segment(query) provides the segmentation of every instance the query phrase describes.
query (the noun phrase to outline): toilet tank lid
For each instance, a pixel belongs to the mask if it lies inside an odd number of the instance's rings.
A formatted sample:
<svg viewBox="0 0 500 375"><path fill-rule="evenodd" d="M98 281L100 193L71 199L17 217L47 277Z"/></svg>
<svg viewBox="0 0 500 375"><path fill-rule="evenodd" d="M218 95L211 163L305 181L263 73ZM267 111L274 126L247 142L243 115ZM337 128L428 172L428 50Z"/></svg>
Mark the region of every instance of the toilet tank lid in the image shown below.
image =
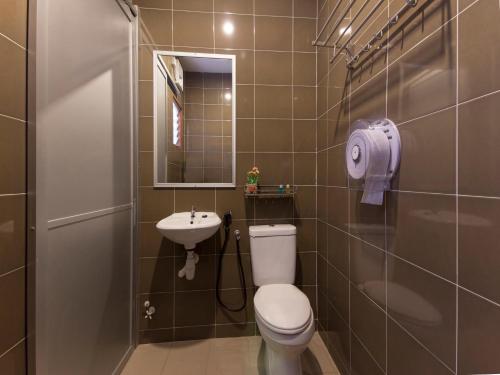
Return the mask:
<svg viewBox="0 0 500 375"><path fill-rule="evenodd" d="M272 224L270 225L264 225L250 226L249 231L250 237L264 237L277 236L281 236L296 235L296 226L289 224Z"/></svg>

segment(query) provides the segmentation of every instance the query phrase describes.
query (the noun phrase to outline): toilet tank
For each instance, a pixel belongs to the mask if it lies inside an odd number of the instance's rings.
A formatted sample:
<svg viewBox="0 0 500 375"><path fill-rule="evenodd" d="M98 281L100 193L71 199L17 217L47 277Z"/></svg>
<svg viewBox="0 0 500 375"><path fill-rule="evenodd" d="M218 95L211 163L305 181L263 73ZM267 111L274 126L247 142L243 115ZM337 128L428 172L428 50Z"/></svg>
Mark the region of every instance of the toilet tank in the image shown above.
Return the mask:
<svg viewBox="0 0 500 375"><path fill-rule="evenodd" d="M249 227L251 259L254 285L259 286L270 284L293 284L295 279L296 257L296 227L289 224L279 224L275 225L261 225Z"/></svg>

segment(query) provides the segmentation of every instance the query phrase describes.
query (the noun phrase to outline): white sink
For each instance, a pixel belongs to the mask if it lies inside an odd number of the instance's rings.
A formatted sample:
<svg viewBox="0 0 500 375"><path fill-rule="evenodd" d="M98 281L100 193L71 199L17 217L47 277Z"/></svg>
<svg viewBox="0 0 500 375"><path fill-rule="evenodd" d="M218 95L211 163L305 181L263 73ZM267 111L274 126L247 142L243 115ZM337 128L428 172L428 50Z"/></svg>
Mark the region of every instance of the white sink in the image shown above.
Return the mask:
<svg viewBox="0 0 500 375"><path fill-rule="evenodd" d="M194 219L191 218L191 212L182 212L178 213L175 213L161 220L156 226L160 233L168 239L174 242L184 245L185 249L190 250L194 249L197 243L209 238L216 233L221 223L221 220L217 214L213 212L196 212Z"/></svg>

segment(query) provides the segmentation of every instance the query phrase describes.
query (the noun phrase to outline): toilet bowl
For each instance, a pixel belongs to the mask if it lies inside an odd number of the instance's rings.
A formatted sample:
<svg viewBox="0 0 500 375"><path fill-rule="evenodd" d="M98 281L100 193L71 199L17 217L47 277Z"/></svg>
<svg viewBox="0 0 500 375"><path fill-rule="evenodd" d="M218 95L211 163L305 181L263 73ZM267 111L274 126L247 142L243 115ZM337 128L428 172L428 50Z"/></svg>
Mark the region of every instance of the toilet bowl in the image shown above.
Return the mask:
<svg viewBox="0 0 500 375"><path fill-rule="evenodd" d="M265 365L268 375L302 375L300 356L307 347L314 333L315 329L313 312L306 296L295 286L288 284L271 284L261 287L257 292L254 299L255 317L259 330L266 345L265 352Z"/></svg>
<svg viewBox="0 0 500 375"><path fill-rule="evenodd" d="M294 285L296 263L296 229L294 225L283 224L279 225L269 225L253 226L249 227L251 258L254 284L259 287L254 298L255 318L265 344L265 364L268 375L302 375L302 370L300 357L308 345L315 331L314 316L310 303L306 295Z"/></svg>

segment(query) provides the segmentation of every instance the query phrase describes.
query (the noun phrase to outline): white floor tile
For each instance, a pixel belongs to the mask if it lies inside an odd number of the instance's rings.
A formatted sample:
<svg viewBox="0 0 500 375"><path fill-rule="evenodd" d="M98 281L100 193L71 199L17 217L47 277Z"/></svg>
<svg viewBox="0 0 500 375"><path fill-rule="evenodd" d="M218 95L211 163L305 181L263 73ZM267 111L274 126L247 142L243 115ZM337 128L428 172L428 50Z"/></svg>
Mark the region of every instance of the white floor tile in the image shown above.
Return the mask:
<svg viewBox="0 0 500 375"><path fill-rule="evenodd" d="M138 346L121 375L260 375L264 374L264 348L262 338L256 335L255 337L222 338L206 340L177 342L161 344L150 344ZM340 375L338 370L319 335L315 333L308 348L302 357L303 375Z"/></svg>

